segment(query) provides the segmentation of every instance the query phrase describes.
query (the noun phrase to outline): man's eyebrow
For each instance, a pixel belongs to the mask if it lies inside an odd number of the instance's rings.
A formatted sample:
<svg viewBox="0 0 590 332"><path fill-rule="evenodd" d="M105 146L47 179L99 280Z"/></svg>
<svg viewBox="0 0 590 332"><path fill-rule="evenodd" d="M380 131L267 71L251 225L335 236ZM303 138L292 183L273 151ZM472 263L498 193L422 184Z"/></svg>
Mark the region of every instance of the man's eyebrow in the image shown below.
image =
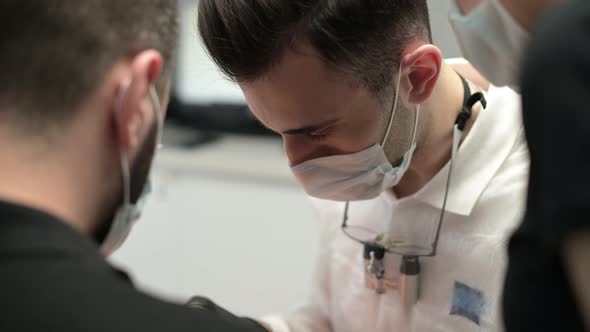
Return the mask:
<svg viewBox="0 0 590 332"><path fill-rule="evenodd" d="M305 135L320 131L321 130L325 129L339 122L339 120L331 120L317 125L307 126L306 127L287 130L282 132L283 135Z"/></svg>

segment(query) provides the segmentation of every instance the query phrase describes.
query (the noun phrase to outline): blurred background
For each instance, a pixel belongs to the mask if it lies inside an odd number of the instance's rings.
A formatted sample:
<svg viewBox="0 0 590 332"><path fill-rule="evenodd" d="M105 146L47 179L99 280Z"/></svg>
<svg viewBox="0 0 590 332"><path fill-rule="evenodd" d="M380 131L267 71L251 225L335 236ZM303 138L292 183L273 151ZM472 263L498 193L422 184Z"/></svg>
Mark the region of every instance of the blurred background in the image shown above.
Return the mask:
<svg viewBox="0 0 590 332"><path fill-rule="evenodd" d="M207 295L221 305L241 315L260 316L270 313L285 312L304 301L311 288L312 267L319 247L316 220L310 201L291 176L280 138L262 128L249 112L239 88L221 76L202 48L196 30L196 0L182 0L182 28L173 93L164 134L164 148L159 153L153 170L154 189L143 218L135 227L126 244L111 258L114 264L127 270L140 288L158 297L183 303L192 295ZM448 58L461 55L448 22L448 13L451 0L429 0L434 41Z"/></svg>

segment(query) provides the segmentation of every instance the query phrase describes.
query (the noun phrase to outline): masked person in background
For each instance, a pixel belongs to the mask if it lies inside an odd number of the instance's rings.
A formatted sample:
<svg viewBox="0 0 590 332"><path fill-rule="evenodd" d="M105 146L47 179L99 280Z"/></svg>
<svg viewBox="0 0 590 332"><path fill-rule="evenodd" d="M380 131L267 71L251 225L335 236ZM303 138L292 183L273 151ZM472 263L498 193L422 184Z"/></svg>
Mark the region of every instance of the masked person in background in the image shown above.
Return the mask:
<svg viewBox="0 0 590 332"><path fill-rule="evenodd" d="M5 14L0 22L0 64L2 71L0 87L0 257L1 331L110 331L265 331L256 322L243 319L203 302L198 310L159 301L136 290L125 274L112 268L101 254L108 255L122 244L141 211L142 200L149 189L148 180L151 164L161 132L168 95L171 67L177 36L177 2L168 0L148 0L136 2L113 0L2 0L0 4L0 12Z"/></svg>
<svg viewBox="0 0 590 332"><path fill-rule="evenodd" d="M520 98L510 89L491 86L485 91L459 75L432 43L426 0L339 1L285 0L200 0L198 28L208 50L223 72L239 83L254 114L264 125L282 135L293 173L308 194L314 196L321 222L321 244L312 297L307 303L288 315L263 318L276 331L488 331L501 331L500 294L504 277L506 239L522 217L529 163L519 111Z"/></svg>
<svg viewBox="0 0 590 332"><path fill-rule="evenodd" d="M590 279L590 224L586 218L590 197L587 192L590 186L588 149L590 128L586 102L586 98L590 93L590 50L587 41L590 34L590 4L586 1L547 0L456 0L457 6L451 15L459 40L466 46L484 46L465 53L493 81L497 74L506 75L500 81L522 87L524 122L531 155L530 185L525 220L511 240L510 261L504 295L504 315L508 331L579 331L590 330L590 289L587 284ZM489 53L492 47L496 53Z"/></svg>

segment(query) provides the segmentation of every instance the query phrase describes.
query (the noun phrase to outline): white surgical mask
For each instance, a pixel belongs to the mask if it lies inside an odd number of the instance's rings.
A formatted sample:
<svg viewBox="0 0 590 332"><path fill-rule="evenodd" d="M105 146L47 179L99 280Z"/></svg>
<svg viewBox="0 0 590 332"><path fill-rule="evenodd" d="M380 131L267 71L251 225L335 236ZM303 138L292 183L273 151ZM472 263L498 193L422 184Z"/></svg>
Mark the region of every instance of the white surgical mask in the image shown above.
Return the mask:
<svg viewBox="0 0 590 332"><path fill-rule="evenodd" d="M397 85L394 105L385 136L381 144L376 144L369 148L354 154L330 156L311 160L290 168L292 172L309 195L317 198L338 201L353 201L373 199L385 191L397 185L409 167L414 152L416 148L416 134L420 107L417 105L412 142L410 148L404 155L402 161L398 167L393 167L387 158L382 147L388 139L398 104L401 78L401 65Z"/></svg>
<svg viewBox="0 0 590 332"><path fill-rule="evenodd" d="M491 83L497 86L508 86L519 92L519 70L524 50L528 40L528 33L519 25L505 8L496 0L484 0L482 4L471 13L463 16L455 3L450 14L450 22L453 27L463 53L466 59L470 61Z"/></svg>
<svg viewBox="0 0 590 332"><path fill-rule="evenodd" d="M139 198L135 204L131 202L131 180L129 160L126 152L121 152L120 156L123 190L123 201L116 212L107 235L99 248L104 256L108 256L121 247L124 242L127 238L133 226L141 217L146 200L151 193L151 187L152 183L149 174ZM157 123L157 148L162 133L163 121L160 109L160 102L154 87L152 85L149 90L152 101Z"/></svg>

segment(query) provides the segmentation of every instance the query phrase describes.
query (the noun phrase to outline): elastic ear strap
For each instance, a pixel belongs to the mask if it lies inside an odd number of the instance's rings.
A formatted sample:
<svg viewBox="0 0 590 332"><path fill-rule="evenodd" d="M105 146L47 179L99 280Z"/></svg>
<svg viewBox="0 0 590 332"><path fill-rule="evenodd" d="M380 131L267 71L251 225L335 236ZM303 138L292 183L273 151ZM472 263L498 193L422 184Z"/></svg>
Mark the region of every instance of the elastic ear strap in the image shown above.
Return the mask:
<svg viewBox="0 0 590 332"><path fill-rule="evenodd" d="M394 118L399 100L400 88L402 73L402 62L400 62L399 70L396 89L393 107L391 114L386 132L384 137L381 143L381 146L384 146L390 134Z"/></svg>
<svg viewBox="0 0 590 332"><path fill-rule="evenodd" d="M164 118L163 120L164 115L161 108L161 103L154 85L151 85L149 89L150 98L151 98L154 109L154 111L156 118L158 129L158 135L156 145L156 150L160 144L163 130L164 122Z"/></svg>
<svg viewBox="0 0 590 332"><path fill-rule="evenodd" d="M413 146L416 141L418 127L419 123L420 113L420 109L421 105L419 103L416 107L416 111L414 127L413 132L412 142L411 145Z"/></svg>
<svg viewBox="0 0 590 332"><path fill-rule="evenodd" d="M149 89L149 93L151 98L154 105L154 109L156 114L157 114L159 119L161 119L162 114L160 100L158 96L157 92L154 86L155 85L150 85Z"/></svg>
<svg viewBox="0 0 590 332"><path fill-rule="evenodd" d="M120 161L122 174L123 194L124 204L130 204L130 172L129 159L125 151L121 150L120 153ZM118 97L117 106L118 107L117 112L121 112L123 111L125 96L130 85L131 85L131 79L126 79L123 83L120 89L120 93Z"/></svg>
<svg viewBox="0 0 590 332"><path fill-rule="evenodd" d="M129 160L125 152L121 150L120 154L120 158L122 174L123 191L124 197L123 196L124 202L124 204L130 204L130 171Z"/></svg>

